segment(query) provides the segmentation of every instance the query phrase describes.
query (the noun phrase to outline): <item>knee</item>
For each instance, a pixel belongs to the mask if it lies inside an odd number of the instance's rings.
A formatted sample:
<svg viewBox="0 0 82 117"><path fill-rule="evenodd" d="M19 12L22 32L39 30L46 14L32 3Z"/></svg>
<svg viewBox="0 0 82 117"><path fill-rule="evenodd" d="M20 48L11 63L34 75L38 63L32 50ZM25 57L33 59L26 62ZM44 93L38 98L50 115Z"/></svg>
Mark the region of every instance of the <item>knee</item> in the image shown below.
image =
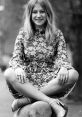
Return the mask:
<svg viewBox="0 0 82 117"><path fill-rule="evenodd" d="M5 78L7 82L11 82L14 81L15 77L15 73L13 69L11 68L9 68L5 70L4 75Z"/></svg>
<svg viewBox="0 0 82 117"><path fill-rule="evenodd" d="M79 73L75 70L70 70L69 73L69 78L71 82L72 83L78 82L77 81L79 77Z"/></svg>

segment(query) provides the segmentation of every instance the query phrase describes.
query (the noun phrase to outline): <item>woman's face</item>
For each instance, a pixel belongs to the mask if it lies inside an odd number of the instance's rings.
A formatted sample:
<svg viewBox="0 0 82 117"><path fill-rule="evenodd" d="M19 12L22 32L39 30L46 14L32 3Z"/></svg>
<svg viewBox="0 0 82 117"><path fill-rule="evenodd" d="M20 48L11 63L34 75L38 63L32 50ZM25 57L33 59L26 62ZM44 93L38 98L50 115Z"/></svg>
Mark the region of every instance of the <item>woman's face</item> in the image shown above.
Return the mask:
<svg viewBox="0 0 82 117"><path fill-rule="evenodd" d="M40 4L36 4L34 8L33 7L32 16L32 20L36 27L37 26L42 26L46 21L47 17L46 13L43 8L42 8Z"/></svg>

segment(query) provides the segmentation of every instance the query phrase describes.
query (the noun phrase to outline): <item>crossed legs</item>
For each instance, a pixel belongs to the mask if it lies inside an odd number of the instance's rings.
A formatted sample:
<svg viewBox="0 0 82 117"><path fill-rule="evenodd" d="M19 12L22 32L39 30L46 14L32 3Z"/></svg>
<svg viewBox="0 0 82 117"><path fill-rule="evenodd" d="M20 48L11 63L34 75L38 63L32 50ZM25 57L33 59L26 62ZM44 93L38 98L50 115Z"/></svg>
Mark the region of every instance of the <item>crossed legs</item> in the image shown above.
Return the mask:
<svg viewBox="0 0 82 117"><path fill-rule="evenodd" d="M39 91L35 88L29 83L22 84L20 83L16 80L16 76L14 72L11 68L10 68L6 70L4 74L5 77L7 82L10 82L14 88L14 89L23 94L26 98L29 97L34 99L37 100L46 102L50 104L53 100L54 99L50 98L50 95L54 95L58 93L56 92L61 92L67 89L67 87L70 87L77 81L78 77L78 72L75 70L69 70L69 78L68 83L63 86L58 83L59 81L59 79L57 78L51 81L46 85L48 86L46 86ZM54 103L54 104L51 105L55 112L56 110L57 114L57 117L63 117L63 116L65 113L63 108L61 108L58 104L57 106L56 99Z"/></svg>

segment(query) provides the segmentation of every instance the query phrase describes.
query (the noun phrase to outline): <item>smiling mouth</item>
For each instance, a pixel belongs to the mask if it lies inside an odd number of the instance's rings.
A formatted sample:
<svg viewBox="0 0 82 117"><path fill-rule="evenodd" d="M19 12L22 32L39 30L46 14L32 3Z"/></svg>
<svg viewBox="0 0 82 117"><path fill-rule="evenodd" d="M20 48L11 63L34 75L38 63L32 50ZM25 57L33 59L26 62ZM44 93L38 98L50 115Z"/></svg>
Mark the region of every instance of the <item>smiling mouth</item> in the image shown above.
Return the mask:
<svg viewBox="0 0 82 117"><path fill-rule="evenodd" d="M37 20L44 20L42 19L34 19Z"/></svg>
<svg viewBox="0 0 82 117"><path fill-rule="evenodd" d="M36 19L37 22L39 22L43 21L43 19Z"/></svg>
<svg viewBox="0 0 82 117"><path fill-rule="evenodd" d="M36 21L42 21L42 19L36 19Z"/></svg>

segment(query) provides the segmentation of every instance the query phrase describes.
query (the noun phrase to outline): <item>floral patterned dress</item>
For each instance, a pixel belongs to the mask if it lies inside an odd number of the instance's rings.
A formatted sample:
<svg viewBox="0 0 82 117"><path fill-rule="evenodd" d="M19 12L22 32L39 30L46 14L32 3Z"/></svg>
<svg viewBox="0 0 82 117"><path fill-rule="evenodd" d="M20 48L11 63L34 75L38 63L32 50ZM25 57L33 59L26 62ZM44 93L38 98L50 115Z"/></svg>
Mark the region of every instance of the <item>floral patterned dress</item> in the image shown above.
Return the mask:
<svg viewBox="0 0 82 117"><path fill-rule="evenodd" d="M44 32L41 30L37 30L35 34L35 35L28 39L24 31L20 31L16 39L15 46L14 50L13 55L9 63L10 67L12 67L14 70L20 67L25 71L25 74L26 82L30 82L31 84L39 89L42 87L44 87L48 82L57 77L57 75L59 71L62 66L66 67L68 70L74 68L71 65L71 64L68 59L68 56L66 50L66 45L62 32L59 30L57 30L55 34L54 41L51 43L48 42L45 38ZM17 95L20 94L14 90L14 94L12 88L10 88L15 98L18 97L22 96L20 95L21 96ZM18 81L22 83L22 81L20 80Z"/></svg>

